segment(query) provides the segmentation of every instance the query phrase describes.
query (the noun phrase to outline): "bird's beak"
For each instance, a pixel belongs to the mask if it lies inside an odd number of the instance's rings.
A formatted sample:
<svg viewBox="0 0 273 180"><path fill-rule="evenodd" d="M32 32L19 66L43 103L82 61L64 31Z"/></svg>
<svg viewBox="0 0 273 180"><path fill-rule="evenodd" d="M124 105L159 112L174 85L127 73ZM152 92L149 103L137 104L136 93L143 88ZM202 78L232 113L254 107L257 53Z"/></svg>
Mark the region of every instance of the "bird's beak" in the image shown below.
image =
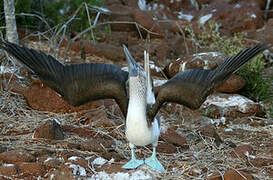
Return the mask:
<svg viewBox="0 0 273 180"><path fill-rule="evenodd" d="M129 51L125 45L123 45L123 49L126 56L126 58L128 62L128 67L129 75L130 77L134 77L138 76L138 68L139 70L138 66L139 66L131 55Z"/></svg>

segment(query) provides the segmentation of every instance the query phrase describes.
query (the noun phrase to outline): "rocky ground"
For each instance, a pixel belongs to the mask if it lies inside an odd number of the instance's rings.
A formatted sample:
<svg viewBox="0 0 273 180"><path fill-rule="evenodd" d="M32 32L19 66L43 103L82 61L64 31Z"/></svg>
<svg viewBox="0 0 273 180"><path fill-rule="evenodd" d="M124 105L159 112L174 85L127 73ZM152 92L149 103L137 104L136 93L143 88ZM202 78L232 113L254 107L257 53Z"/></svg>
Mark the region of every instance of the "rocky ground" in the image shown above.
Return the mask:
<svg viewBox="0 0 273 180"><path fill-rule="evenodd" d="M120 167L130 159L130 151L124 133L124 119L116 103L112 100L101 100L77 107L72 107L59 96L24 68L18 70L9 65L5 53L1 51L0 70L1 79L0 104L0 175L1 179L208 179L212 180L223 179L273 179L273 120L269 110L271 100L264 102L255 102L245 97L240 95L240 90L245 84L245 80L240 76L234 75L212 95L206 101L199 110L193 111L180 105L172 104L167 104L160 110L161 122L162 126L158 149L158 157L166 169L165 173L157 172L144 165L137 169L128 171ZM213 69L223 62L225 56L216 49L202 45L200 40L193 38L203 33L204 27L209 29L209 22L214 22L219 31L227 36L232 36L239 31L247 34L242 40L248 45L266 41L273 43L273 14L269 7L266 11L266 2L262 0L217 1L209 0L186 1L166 0L161 2L130 1L126 2L115 0L106 2L106 7L112 13L101 15L99 22L106 24L111 31L105 31L99 26L100 31L95 34L95 44L85 40L80 40L70 43L69 38L65 37L57 50L57 55L61 62L68 63L99 62L116 64L126 69L127 63L120 44L126 44L137 61L142 65L144 49L149 49L151 62L150 66L153 75L156 93L164 82L178 72L193 68ZM20 29L19 33L22 44L54 54L54 42L37 38L37 34L30 34L24 29ZM144 158L152 155L151 146L137 148L136 153L138 158ZM272 76L272 63L269 50L263 57L268 68L264 71L266 76ZM80 34L75 32L70 39ZM70 51L65 50L69 45Z"/></svg>

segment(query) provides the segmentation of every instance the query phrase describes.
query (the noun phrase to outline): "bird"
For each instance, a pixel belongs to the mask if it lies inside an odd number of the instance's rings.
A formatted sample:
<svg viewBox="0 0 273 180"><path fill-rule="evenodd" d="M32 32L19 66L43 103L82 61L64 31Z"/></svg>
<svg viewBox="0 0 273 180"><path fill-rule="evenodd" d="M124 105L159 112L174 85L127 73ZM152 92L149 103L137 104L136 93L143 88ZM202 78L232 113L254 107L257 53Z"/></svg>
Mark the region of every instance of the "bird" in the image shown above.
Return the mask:
<svg viewBox="0 0 273 180"><path fill-rule="evenodd" d="M96 63L65 65L61 64L57 59L40 51L40 52L5 41L0 41L0 47L36 73L43 82L62 96L70 105L77 106L95 100L109 98L113 98L117 103L123 115L126 119L125 128L125 136L129 142L129 146L131 150L131 158L126 164L122 166L125 169L135 169L144 163L154 169L162 172L166 171L164 167L159 161L156 155L156 150L160 133L160 121L157 115L159 110L165 102L177 103L188 107L193 110L199 108L209 95L242 66L269 47L269 43L261 43L254 46L243 49L238 53L225 59L225 61L214 70L196 69L189 69L178 73L161 86L156 98L153 89L152 79L149 66L149 55L145 50L144 55L144 68L136 62L125 45L122 46L128 63L128 73L117 66L108 64ZM137 159L135 155L135 146L145 146L152 143L153 151L151 156L143 160ZM129 80L129 95L127 94L126 83Z"/></svg>
<svg viewBox="0 0 273 180"><path fill-rule="evenodd" d="M155 99L149 65L149 57L145 50L144 55L144 69L139 65L136 62L125 45L123 47L128 63L128 67L129 75L128 79L129 83L129 101L127 114L126 121L126 126L125 130L126 138L128 139L131 150L131 160L124 165L123 168L128 169L133 169L145 163L146 164L154 169L165 172L165 170L161 163L160 163L156 157L156 149L158 138L160 134L160 123L158 118L156 117L151 121L147 121L147 113L150 109L155 103ZM134 150L135 146L145 146L149 144L153 144L153 152L151 157L145 159L144 161L136 159Z"/></svg>

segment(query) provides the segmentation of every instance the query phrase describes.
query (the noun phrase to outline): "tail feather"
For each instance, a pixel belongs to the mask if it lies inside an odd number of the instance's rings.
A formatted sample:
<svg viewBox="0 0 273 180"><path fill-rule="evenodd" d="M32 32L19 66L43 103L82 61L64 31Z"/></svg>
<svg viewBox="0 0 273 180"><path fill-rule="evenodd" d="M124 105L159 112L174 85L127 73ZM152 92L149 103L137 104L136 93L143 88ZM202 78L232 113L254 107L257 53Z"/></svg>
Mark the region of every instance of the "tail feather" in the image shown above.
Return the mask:
<svg viewBox="0 0 273 180"><path fill-rule="evenodd" d="M147 51L144 51L144 67L146 74L146 79L147 95L147 104L151 105L155 103L155 98L153 90L153 84L151 75L150 71L149 54Z"/></svg>

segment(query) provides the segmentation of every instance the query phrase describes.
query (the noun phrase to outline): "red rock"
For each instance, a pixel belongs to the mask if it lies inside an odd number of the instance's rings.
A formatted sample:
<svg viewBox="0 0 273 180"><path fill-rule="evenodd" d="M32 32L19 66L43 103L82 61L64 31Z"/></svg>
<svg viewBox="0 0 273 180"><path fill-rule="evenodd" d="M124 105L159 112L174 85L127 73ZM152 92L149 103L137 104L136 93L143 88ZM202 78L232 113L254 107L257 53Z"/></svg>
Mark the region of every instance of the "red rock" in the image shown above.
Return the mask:
<svg viewBox="0 0 273 180"><path fill-rule="evenodd" d="M101 138L102 139L95 139L88 141L84 142L86 143L81 143L80 148L81 150L86 151L101 152L105 152L105 148L113 148L111 147L115 145L114 144L113 140L105 140Z"/></svg>
<svg viewBox="0 0 273 180"><path fill-rule="evenodd" d="M76 156L72 156L68 158L67 161L68 162L72 163L73 164L79 165L85 168L89 168L88 165L88 161L84 159L81 157Z"/></svg>
<svg viewBox="0 0 273 180"><path fill-rule="evenodd" d="M88 128L75 127L75 126L68 125L65 125L61 127L63 128L65 132L73 133L76 134L81 137L90 138L94 137L96 134L96 132Z"/></svg>
<svg viewBox="0 0 273 180"><path fill-rule="evenodd" d="M112 127L116 124L115 123L113 120L109 119L105 110L103 109L99 109L96 111L90 111L86 113L83 114L85 115L80 115L86 118L87 119L83 122L80 123L86 125L88 125L89 124L95 127ZM117 108L119 108L118 106Z"/></svg>
<svg viewBox="0 0 273 180"><path fill-rule="evenodd" d="M172 145L174 144L168 143L159 143L157 147L157 152L162 153L169 153L167 154L176 153L177 151L176 146Z"/></svg>
<svg viewBox="0 0 273 180"><path fill-rule="evenodd" d="M174 131L175 130L168 129L166 132L162 133L160 137L163 139L164 139L165 142L173 144L177 146L179 146L183 148L189 148L189 144L188 146L186 139Z"/></svg>
<svg viewBox="0 0 273 180"><path fill-rule="evenodd" d="M62 164L62 160L60 158L56 159L58 158L53 158L49 157L43 161L43 164L47 169L56 168L61 164Z"/></svg>
<svg viewBox="0 0 273 180"><path fill-rule="evenodd" d="M30 163L26 163L25 162L18 164L18 167L21 173L29 175L39 175L43 176L45 174L45 170L44 166L40 164L35 162Z"/></svg>
<svg viewBox="0 0 273 180"><path fill-rule="evenodd" d="M35 161L35 157L26 151L14 150L10 151L4 152L0 154L0 161L2 161L6 163L10 163L27 162L31 162Z"/></svg>
<svg viewBox="0 0 273 180"><path fill-rule="evenodd" d="M244 2L242 1L235 4L229 4L225 2L219 2L211 3L209 7L207 8L202 9L199 13L198 22L201 17L202 17L209 14L212 14L212 16L208 21L212 20L219 24L221 24L221 28L227 30L232 33L234 33L261 28L263 25L263 14L261 9L254 4L248 3L250 2Z"/></svg>
<svg viewBox="0 0 273 180"><path fill-rule="evenodd" d="M185 57L187 58L182 57L177 59L178 60L173 61L167 65L164 69L164 71L169 78L173 77L173 76L179 72L182 72L188 69L195 69L193 68L202 69L210 69L208 70L214 69L218 66L223 63L226 57L222 54L217 52L209 52L205 53L201 53L195 54L191 56Z"/></svg>
<svg viewBox="0 0 273 180"><path fill-rule="evenodd" d="M119 21L130 22L128 23L111 23L111 30L116 31L134 31L136 30L136 26L135 26L133 17L132 12L132 8L128 6L126 6L119 4L113 4L115 5L108 6L108 9L112 11L110 18L111 21ZM132 23L130 23L131 21Z"/></svg>
<svg viewBox="0 0 273 180"><path fill-rule="evenodd" d="M227 170L224 174L224 179L227 180L251 180L253 179L251 174L248 174L240 171L240 175L237 171L233 170Z"/></svg>
<svg viewBox="0 0 273 180"><path fill-rule="evenodd" d="M213 125L208 125L204 126L200 128L199 129L200 133L204 136L207 137L211 137L215 139L215 142L218 147L222 142L223 142L218 134L215 129Z"/></svg>
<svg viewBox="0 0 273 180"><path fill-rule="evenodd" d="M34 138L42 138L56 140L63 140L64 138L64 134L63 130L60 125L56 120L49 120L41 126L37 128L34 132Z"/></svg>
<svg viewBox="0 0 273 180"><path fill-rule="evenodd" d="M121 162L121 164L106 164L101 167L100 167L95 171L99 172L104 171L109 174L121 172L127 172L128 170L122 168L122 166L127 162Z"/></svg>
<svg viewBox="0 0 273 180"><path fill-rule="evenodd" d="M103 42L91 43L88 41L84 40L82 41L77 41L70 44L70 50L79 54L78 52L80 52L83 50L87 57L88 56L94 56L94 55L98 57L97 59L92 59L95 60L91 62L95 63L93 62L106 63L113 63L113 62L117 63L124 62L125 58L125 56L121 47L108 43ZM85 62L84 60L82 63ZM73 59L70 60L73 61Z"/></svg>
<svg viewBox="0 0 273 180"><path fill-rule="evenodd" d="M184 71L187 69L191 69L195 68L202 69L214 69L218 66L224 61L226 57L220 53L214 53L210 52L208 53L201 53L190 56L186 58L181 58L174 61L173 61L166 66L163 71L164 71L166 75L170 78L172 77L179 72ZM245 81L240 76L232 74L230 78L221 85L216 91L223 92L235 92L242 88L245 85Z"/></svg>
<svg viewBox="0 0 273 180"><path fill-rule="evenodd" d="M234 93L238 91L244 87L245 85L245 81L241 76L234 74L232 74L216 91L219 92Z"/></svg>
<svg viewBox="0 0 273 180"><path fill-rule="evenodd" d="M49 173L48 177L49 177L55 180L55 179L58 180L77 180L78 178L74 176L72 171L69 169L58 169L54 171Z"/></svg>
<svg viewBox="0 0 273 180"><path fill-rule="evenodd" d="M268 20L262 29L256 30L251 31L247 33L247 38L250 39L254 39L259 42L268 42L272 44L273 42L273 35L272 37L273 31L273 12L271 12L272 16L271 14L272 17L269 19Z"/></svg>
<svg viewBox="0 0 273 180"><path fill-rule="evenodd" d="M0 166L0 174L4 176L13 176L18 174L18 167L14 164L2 164L4 165Z"/></svg>
<svg viewBox="0 0 273 180"><path fill-rule="evenodd" d="M237 158L247 158L247 155L253 155L254 153L253 147L251 145L245 144L247 145L242 145L238 146L234 149L235 150L231 152L232 157Z"/></svg>
<svg viewBox="0 0 273 180"><path fill-rule="evenodd" d="M99 106L97 101L92 102L88 104L82 105L78 107L74 107L70 105L55 92L55 91L48 87L43 83L39 80L37 81L33 81L32 85L24 92L24 96L29 106L36 110L53 112L60 113L67 113L76 112L84 110L88 110Z"/></svg>
<svg viewBox="0 0 273 180"><path fill-rule="evenodd" d="M222 26L218 29L225 34L230 35L233 33L236 33L246 31L252 31L258 29L262 27L264 23L262 8L259 6L263 6L264 2L256 2L261 0L254 0L246 1L248 0L234 1L230 1L230 4L226 1L219 1L215 0L211 1L209 6L205 6L198 11L189 11L188 13L182 12L185 14L190 14L194 16L194 19L190 22L180 20L172 24L172 31L181 33L179 29L176 24L177 23L181 28L184 32L182 33L188 33L184 29L187 27L191 27L195 35L199 36L206 28L209 34L209 22L214 22ZM202 22L201 19L208 16L208 20Z"/></svg>
<svg viewBox="0 0 273 180"><path fill-rule="evenodd" d="M121 62L122 62L125 60L125 56L123 51L121 47L112 45L113 44L101 43L97 43L93 44L86 42L85 41L84 47L85 45L85 50L86 54L97 55L95 56L103 57L107 59L109 59L116 63ZM71 48L72 50L72 45Z"/></svg>
<svg viewBox="0 0 273 180"><path fill-rule="evenodd" d="M264 109L260 103L256 103L249 99L243 96L236 94L231 94L218 93L208 96L207 100L203 103L199 110L201 111L203 115L212 118L228 117L232 118L245 117L247 116L263 114Z"/></svg>

